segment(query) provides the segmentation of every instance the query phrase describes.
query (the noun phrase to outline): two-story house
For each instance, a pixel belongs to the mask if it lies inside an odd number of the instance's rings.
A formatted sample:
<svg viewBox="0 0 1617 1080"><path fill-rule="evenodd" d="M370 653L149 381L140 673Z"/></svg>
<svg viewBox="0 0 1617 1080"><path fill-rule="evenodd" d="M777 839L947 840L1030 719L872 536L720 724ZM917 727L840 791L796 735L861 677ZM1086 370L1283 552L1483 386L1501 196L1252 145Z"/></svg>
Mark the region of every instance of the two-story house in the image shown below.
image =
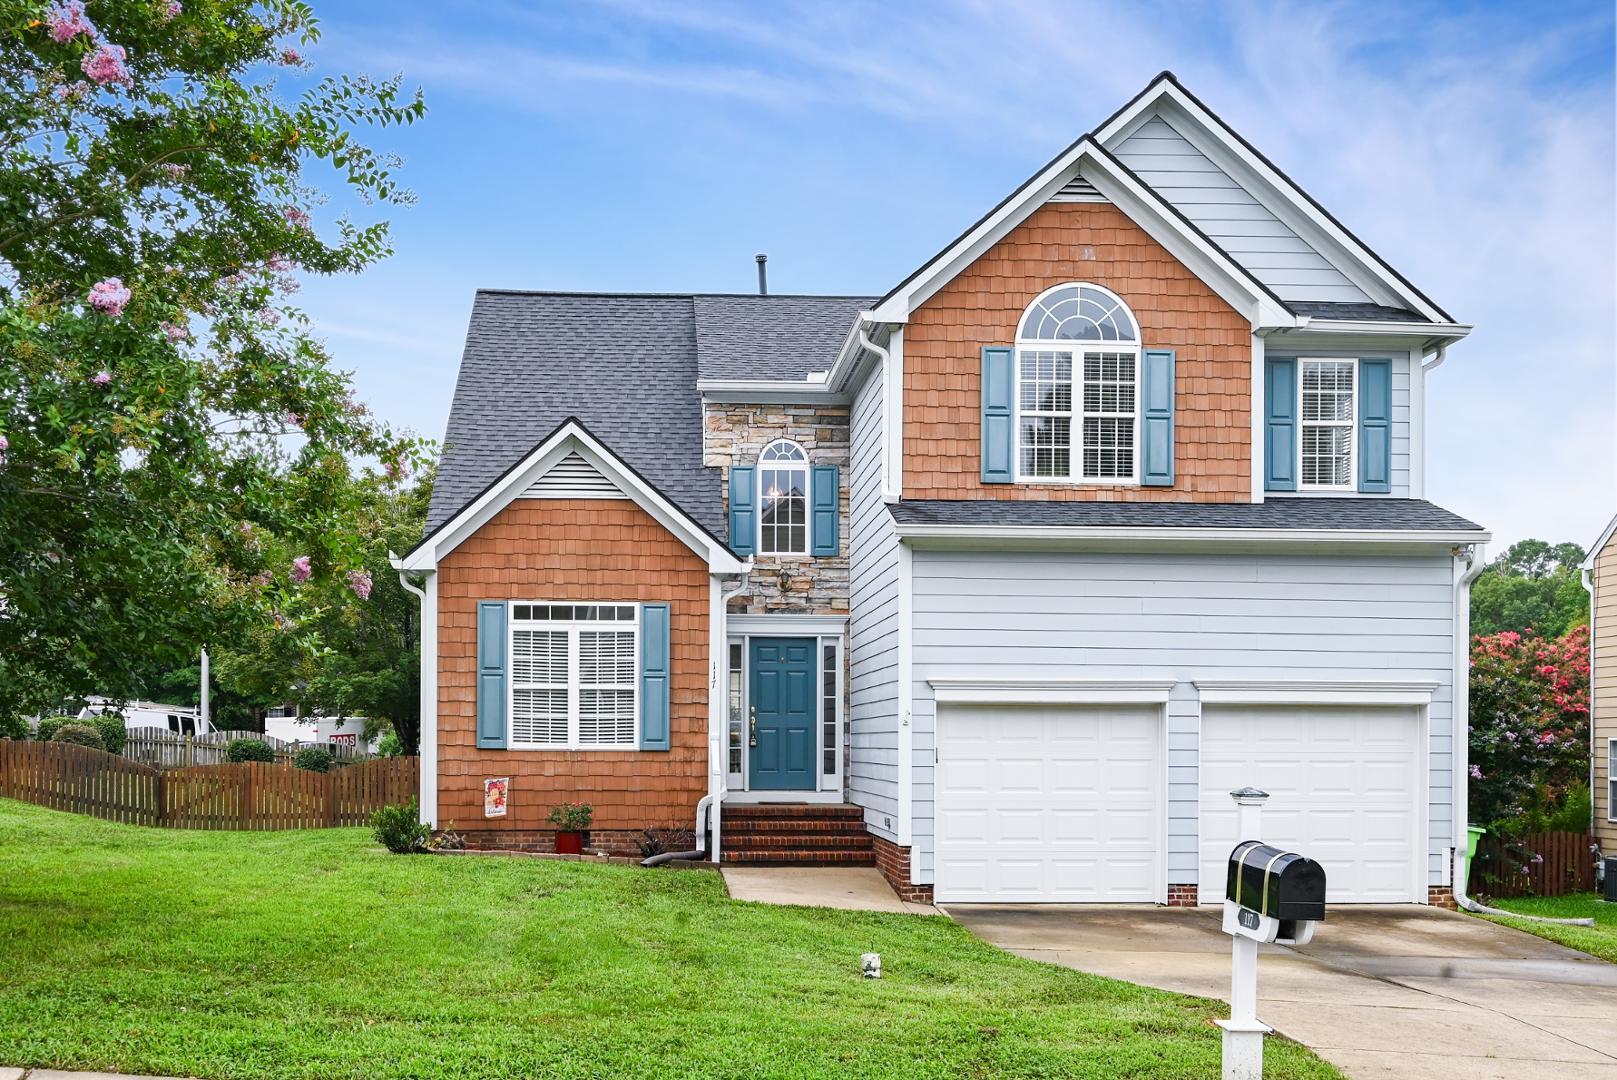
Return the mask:
<svg viewBox="0 0 1617 1080"><path fill-rule="evenodd" d="M1165 72L883 297L478 293L425 541L397 565L423 592L422 815L486 845L548 847L548 808L575 799L595 806L594 844L628 851L640 829L697 826L718 860L875 862L902 895L941 901L1190 903L1218 897L1236 826L1229 790L1251 784L1270 791L1266 837L1322 860L1334 902L1446 902L1465 809L1466 597L1487 533L1423 499L1426 376L1467 332ZM503 805L484 807L487 781L506 781Z"/></svg>

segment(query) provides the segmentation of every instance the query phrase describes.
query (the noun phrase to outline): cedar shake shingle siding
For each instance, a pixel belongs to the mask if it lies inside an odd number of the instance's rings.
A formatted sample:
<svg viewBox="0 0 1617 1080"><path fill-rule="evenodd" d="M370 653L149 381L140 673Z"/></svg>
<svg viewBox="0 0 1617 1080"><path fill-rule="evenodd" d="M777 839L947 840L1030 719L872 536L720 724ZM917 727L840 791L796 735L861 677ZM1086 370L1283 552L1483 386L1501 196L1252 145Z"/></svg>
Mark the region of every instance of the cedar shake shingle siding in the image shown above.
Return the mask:
<svg viewBox="0 0 1617 1080"><path fill-rule="evenodd" d="M550 830L544 820L552 806L565 801L586 801L594 807L594 831L603 834L647 828L690 827L696 803L705 793L709 577L706 563L634 502L611 500L544 500L518 499L439 562L439 821L467 833ZM542 751L480 750L475 747L476 603L488 599L662 602L671 604L670 751ZM482 780L510 776L509 812L504 818L483 818Z"/></svg>
<svg viewBox="0 0 1617 1080"><path fill-rule="evenodd" d="M1049 202L915 310L904 332L905 409L903 479L904 499L1151 500L1230 502L1249 500L1251 473L1251 374L1250 323L1113 205ZM980 349L986 345L1012 345L1023 309L1046 288L1070 281L1089 281L1108 287L1124 299L1140 322L1144 347L1176 350L1175 483L1172 488L1107 485L983 484L980 479Z"/></svg>

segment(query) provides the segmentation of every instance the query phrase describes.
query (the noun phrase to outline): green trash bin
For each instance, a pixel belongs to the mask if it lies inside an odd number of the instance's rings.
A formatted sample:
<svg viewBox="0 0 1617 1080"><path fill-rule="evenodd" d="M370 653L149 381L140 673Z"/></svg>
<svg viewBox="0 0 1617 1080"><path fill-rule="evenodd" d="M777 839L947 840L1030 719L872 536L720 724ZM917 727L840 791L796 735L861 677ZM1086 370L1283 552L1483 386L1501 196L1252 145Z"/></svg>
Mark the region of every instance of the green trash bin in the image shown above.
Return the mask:
<svg viewBox="0 0 1617 1080"><path fill-rule="evenodd" d="M1468 826L1468 835L1465 860L1460 870L1460 877L1459 882L1469 896L1469 874L1472 861L1475 857L1480 839L1487 832L1486 827Z"/></svg>

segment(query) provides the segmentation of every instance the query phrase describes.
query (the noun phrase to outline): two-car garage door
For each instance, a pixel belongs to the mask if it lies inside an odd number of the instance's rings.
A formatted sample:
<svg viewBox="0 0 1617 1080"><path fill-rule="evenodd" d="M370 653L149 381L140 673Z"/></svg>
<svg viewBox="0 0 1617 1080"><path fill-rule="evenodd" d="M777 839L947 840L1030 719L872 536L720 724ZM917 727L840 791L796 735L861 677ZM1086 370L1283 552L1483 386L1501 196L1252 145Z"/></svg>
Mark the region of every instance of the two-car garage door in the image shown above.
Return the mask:
<svg viewBox="0 0 1617 1080"><path fill-rule="evenodd" d="M939 761L935 778L936 896L940 902L1152 902L1164 899L1167 857L1165 723L1161 705L1009 706L947 704L938 711ZM1200 895L1204 903L1221 898L1227 855L1237 840L1231 789L1255 784L1272 794L1264 813L1264 839L1318 858L1327 869L1330 902L1409 902L1424 894L1421 724L1413 708L1322 706L1206 706L1202 709L1197 819L1174 834L1199 833Z"/></svg>

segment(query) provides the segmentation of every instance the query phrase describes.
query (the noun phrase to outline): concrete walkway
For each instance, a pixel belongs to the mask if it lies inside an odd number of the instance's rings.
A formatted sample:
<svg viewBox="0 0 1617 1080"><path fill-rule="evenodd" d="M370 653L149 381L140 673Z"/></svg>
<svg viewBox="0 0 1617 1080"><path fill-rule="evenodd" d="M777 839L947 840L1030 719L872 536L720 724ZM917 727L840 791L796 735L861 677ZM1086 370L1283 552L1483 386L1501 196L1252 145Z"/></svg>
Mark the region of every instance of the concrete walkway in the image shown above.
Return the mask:
<svg viewBox="0 0 1617 1080"><path fill-rule="evenodd" d="M733 899L773 904L898 913L941 915L933 906L901 901L877 869L866 867L779 867L725 866L721 864L724 880Z"/></svg>
<svg viewBox="0 0 1617 1080"><path fill-rule="evenodd" d="M1265 946L1260 957L1259 1017L1280 1032L1312 1048L1352 1078L1414 1080L1538 1080L1617 1080L1617 967L1524 933L1455 913L1412 907L1332 909L1312 944L1299 950ZM1021 955L1135 983L1228 1001L1231 951L1214 909L949 905L947 912L982 938Z"/></svg>

